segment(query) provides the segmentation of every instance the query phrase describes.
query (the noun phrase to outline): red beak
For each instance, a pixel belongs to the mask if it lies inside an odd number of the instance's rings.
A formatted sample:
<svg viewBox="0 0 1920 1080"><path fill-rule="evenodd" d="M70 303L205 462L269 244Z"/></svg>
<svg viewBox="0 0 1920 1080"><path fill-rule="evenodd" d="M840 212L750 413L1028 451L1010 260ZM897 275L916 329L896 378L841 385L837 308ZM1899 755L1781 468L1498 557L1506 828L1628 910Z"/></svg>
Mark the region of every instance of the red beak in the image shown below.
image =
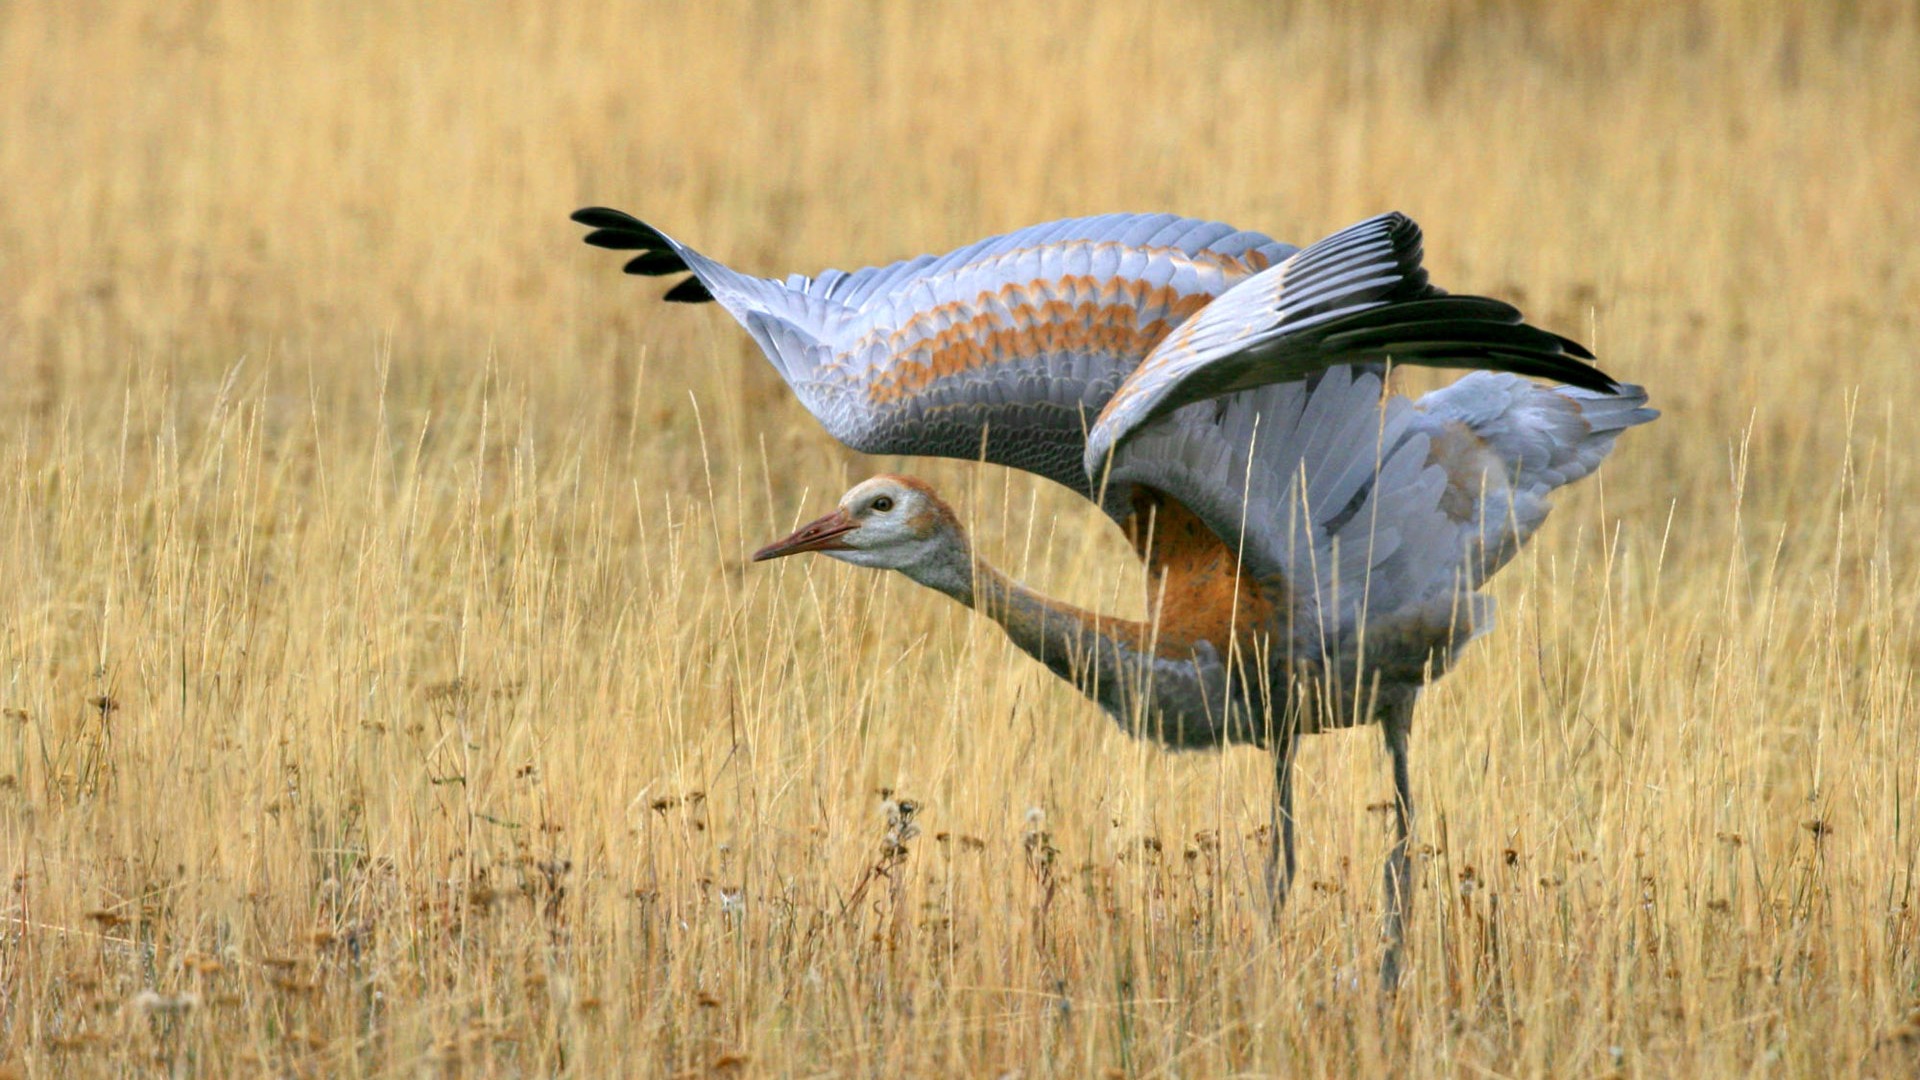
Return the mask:
<svg viewBox="0 0 1920 1080"><path fill-rule="evenodd" d="M752 555L752 561L763 561L804 552L819 551L850 550L850 546L841 541L843 536L860 526L845 510L837 510L805 525L789 536L761 548Z"/></svg>

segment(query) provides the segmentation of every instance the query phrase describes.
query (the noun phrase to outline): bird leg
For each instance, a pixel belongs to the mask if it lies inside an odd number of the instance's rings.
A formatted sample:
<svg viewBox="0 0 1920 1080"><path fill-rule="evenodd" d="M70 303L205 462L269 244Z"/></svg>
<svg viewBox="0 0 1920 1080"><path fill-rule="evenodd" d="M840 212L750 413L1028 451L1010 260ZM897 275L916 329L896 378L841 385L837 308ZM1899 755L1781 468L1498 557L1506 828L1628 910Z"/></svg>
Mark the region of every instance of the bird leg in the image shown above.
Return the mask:
<svg viewBox="0 0 1920 1080"><path fill-rule="evenodd" d="M1395 795L1393 802L1396 832L1383 872L1386 905L1385 916L1386 951L1381 963L1381 984L1384 993L1397 990L1401 971L1406 907L1411 895L1411 870L1408 848L1413 812L1408 763L1408 749L1415 695L1407 694L1387 704L1382 717L1382 728L1392 767Z"/></svg>
<svg viewBox="0 0 1920 1080"><path fill-rule="evenodd" d="M1297 740L1289 737L1273 748L1275 775L1275 788L1266 872L1266 881L1270 906L1270 914L1276 923L1285 904L1295 867L1292 768Z"/></svg>

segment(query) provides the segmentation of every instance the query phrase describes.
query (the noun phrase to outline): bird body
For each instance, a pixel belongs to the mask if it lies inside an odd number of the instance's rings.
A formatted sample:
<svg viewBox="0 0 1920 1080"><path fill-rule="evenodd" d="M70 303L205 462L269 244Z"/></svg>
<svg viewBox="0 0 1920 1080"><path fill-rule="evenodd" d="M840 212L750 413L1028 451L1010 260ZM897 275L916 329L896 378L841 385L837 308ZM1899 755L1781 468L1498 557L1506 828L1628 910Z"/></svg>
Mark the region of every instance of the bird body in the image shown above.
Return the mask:
<svg viewBox="0 0 1920 1080"><path fill-rule="evenodd" d="M857 565L896 570L995 619L1018 647L1076 686L1130 733L1181 749L1252 743L1274 752L1276 792L1269 884L1277 909L1293 866L1291 767L1298 735L1379 721L1393 761L1399 835L1386 867L1388 939L1382 980L1395 983L1409 873L1406 850L1412 807L1406 758L1414 699L1491 620L1491 601L1476 591L1545 520L1550 492L1595 470L1623 429L1654 419L1643 391L1600 374L1581 345L1522 322L1518 311L1494 299L1447 295L1426 281L1418 226L1397 213L1369 219L1302 249L1227 226L1164 215L1112 215L1050 223L886 267L772 281L738 273L616 210L579 210L590 244L638 252L631 273L692 273L666 299L718 302L748 330L801 401L840 440L861 451L984 459L1044 475L1092 499L1123 527L1149 570L1146 620L1109 619L1038 595L977 558L954 511L920 480L880 475L850 489L835 511L754 554L757 560L816 550ZM1387 363L1480 369L1415 401L1386 391Z"/></svg>

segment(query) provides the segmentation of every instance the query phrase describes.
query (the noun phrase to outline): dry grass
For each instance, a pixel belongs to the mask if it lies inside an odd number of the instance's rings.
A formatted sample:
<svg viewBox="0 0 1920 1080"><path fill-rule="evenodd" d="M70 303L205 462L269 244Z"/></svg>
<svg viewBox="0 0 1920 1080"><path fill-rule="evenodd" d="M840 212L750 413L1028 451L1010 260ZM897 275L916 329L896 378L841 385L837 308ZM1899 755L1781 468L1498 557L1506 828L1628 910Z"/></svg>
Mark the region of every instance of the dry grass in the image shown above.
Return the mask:
<svg viewBox="0 0 1920 1080"><path fill-rule="evenodd" d="M0 5L0 930L0 1076L170 1069L177 1074L1038 1074L1909 1075L1920 1053L1914 900L1920 527L1909 423L1920 334L1920 25L1906 5L1851 4L1817 16L1758 4L1571 4L1527 18L1503 5L994 8L247 4ZM578 241L565 213L588 201L629 206L743 268L781 272L905 255L1048 217L1110 209L1180 209L1302 240L1389 206L1424 222L1437 281L1514 298L1651 389L1666 419L1632 435L1499 582L1503 622L1422 705L1414 745L1423 816L1409 987L1383 1012L1372 987L1387 782L1374 735L1322 736L1303 754L1303 884L1277 929L1253 904L1267 788L1259 753L1175 756L1129 742L980 621L902 581L820 561L744 568L741 555L878 466L832 446L722 314L670 307ZM1067 496L996 470L910 462L952 493L998 560L1077 602L1138 610L1119 539ZM887 857L885 790L918 805L905 853Z"/></svg>

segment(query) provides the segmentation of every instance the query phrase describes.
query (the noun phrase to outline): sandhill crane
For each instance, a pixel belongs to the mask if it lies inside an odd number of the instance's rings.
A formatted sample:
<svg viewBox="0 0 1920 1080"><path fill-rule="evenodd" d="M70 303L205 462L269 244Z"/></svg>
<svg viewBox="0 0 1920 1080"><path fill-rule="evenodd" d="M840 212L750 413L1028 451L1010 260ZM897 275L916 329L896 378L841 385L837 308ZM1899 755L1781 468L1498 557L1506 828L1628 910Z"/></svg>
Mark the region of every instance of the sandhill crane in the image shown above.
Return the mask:
<svg viewBox="0 0 1920 1080"><path fill-rule="evenodd" d="M1110 619L1041 597L976 557L955 514L924 482L886 474L859 483L828 514L754 553L755 561L814 551L860 566L895 570L998 621L1018 647L1076 686L1131 733L1183 749L1251 742L1273 752L1275 785L1266 878L1270 905L1278 912L1294 871L1292 763L1299 735L1379 721L1392 764L1396 831L1385 869L1383 985L1396 986L1410 881L1408 743L1415 698L1491 620L1491 602L1476 591L1545 520L1550 492L1595 470L1623 429L1654 419L1641 388L1613 383L1579 344L1522 322L1518 310L1494 299L1449 295L1427 283L1418 226L1399 213L1373 217L1301 249L1225 225L1164 215L1113 215L1053 222L883 267L770 280L739 274L620 211L592 207L574 213L592 245L635 252L628 273L690 273L664 299L717 302L746 328L803 404L843 443L867 453L969 457L1035 472L1091 498L1124 528L1150 571L1146 621ZM1416 401L1386 392L1386 364L1482 369ZM1541 386L1516 375L1553 378L1571 385Z"/></svg>

